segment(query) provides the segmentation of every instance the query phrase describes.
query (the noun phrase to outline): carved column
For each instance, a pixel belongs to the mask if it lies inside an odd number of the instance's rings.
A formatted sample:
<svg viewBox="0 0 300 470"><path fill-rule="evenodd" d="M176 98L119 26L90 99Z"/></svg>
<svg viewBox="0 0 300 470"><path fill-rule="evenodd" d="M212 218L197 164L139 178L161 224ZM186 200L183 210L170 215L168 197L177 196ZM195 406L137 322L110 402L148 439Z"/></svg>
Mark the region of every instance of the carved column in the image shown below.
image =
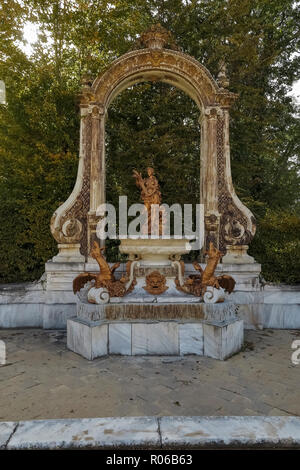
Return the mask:
<svg viewBox="0 0 300 470"><path fill-rule="evenodd" d="M52 217L50 225L52 234L58 243L59 254L53 258L53 262L81 262L85 261L86 249L86 241L87 213L89 206L89 187L90 157L89 150L90 128L90 119L88 113L88 109L85 98L83 99L80 106L81 119L80 120L80 146L78 168L76 183L72 192L68 199L56 210Z"/></svg>
<svg viewBox="0 0 300 470"><path fill-rule="evenodd" d="M217 126L218 166L218 207L221 214L220 227L219 245L222 251L226 251L226 255L223 257L222 262L231 264L242 263L254 263L254 259L247 254L248 245L254 236L256 227L254 216L246 206L240 201L235 192L232 181L230 157L229 128L229 107L232 99L229 93L224 92L221 100L222 106L222 115L218 116Z"/></svg>
<svg viewBox="0 0 300 470"><path fill-rule="evenodd" d="M105 109L103 106L96 104L91 104L89 110L91 117L92 125L91 138L91 156L90 179L90 206L88 214L88 255L90 252L92 242L97 239L96 229L99 218L96 214L98 208L100 204L105 203Z"/></svg>
<svg viewBox="0 0 300 470"><path fill-rule="evenodd" d="M205 110L201 118L201 159L200 182L200 201L204 206L205 230L205 248L208 248L209 242L213 242L214 246L218 247L219 237L219 225L220 215L218 211L218 189L217 166L217 117L219 111L217 107L208 107Z"/></svg>

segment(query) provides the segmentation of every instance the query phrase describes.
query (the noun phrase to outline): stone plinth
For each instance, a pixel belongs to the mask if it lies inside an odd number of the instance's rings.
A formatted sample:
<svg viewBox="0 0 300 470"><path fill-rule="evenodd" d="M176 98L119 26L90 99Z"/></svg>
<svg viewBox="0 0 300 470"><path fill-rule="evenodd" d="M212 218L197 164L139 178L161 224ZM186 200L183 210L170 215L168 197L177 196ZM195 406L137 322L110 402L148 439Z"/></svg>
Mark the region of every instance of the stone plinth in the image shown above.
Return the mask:
<svg viewBox="0 0 300 470"><path fill-rule="evenodd" d="M208 322L203 325L204 349L204 355L212 358L224 360L241 350L243 344L244 330L243 320L233 320L220 323L221 322Z"/></svg>
<svg viewBox="0 0 300 470"><path fill-rule="evenodd" d="M192 304L193 317L192 319L185 303L181 312L178 304L176 314L171 305L158 305L154 306L134 305L133 310L128 309L123 312L117 308L112 315L114 305L102 305L82 304L77 307L78 316L67 320L67 340L68 348L90 360L109 354L132 355L184 355L191 354L211 357L222 360L226 359L240 350L243 343L243 320L239 320L235 315L236 305L227 303L211 305L199 304ZM147 307L155 307L151 311L147 314ZM173 317L167 316L169 308ZM151 315L155 315L156 319L150 318ZM93 318L102 318L97 321ZM122 309L126 306L122 305Z"/></svg>
<svg viewBox="0 0 300 470"><path fill-rule="evenodd" d="M229 245L227 246L226 247L226 254L222 259L222 263L225 264L250 264L255 263L255 261L253 257L247 254L248 246L249 245Z"/></svg>

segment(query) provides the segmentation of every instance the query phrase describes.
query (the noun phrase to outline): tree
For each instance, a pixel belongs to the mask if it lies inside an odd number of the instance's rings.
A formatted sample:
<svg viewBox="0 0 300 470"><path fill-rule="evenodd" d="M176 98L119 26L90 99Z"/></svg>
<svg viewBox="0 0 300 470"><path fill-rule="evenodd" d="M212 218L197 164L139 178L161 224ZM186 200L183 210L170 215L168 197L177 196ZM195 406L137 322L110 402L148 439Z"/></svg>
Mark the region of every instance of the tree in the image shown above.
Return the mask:
<svg viewBox="0 0 300 470"><path fill-rule="evenodd" d="M26 0L22 2L7 0L2 2L0 14L5 19L1 36L0 78L6 81L8 106L0 108L0 236L2 248L0 255L1 279L5 281L36 279L43 271L43 264L57 249L48 229L52 211L71 193L77 168L79 125L77 96L82 76L88 74L94 77L108 66L111 61L133 47L139 33L156 21L171 31L183 50L201 61L216 77L221 59L225 60L230 78L230 90L239 93L239 99L231 111L231 152L233 180L239 196L258 218L258 234L251 246L252 254L267 268L264 272L268 279L297 282L297 274L284 252L294 254L299 251L298 236L291 228L299 219L299 150L300 142L299 109L287 94L299 73L299 38L300 10L298 1L284 0L271 1L267 0L112 0L80 0L76 1L48 0ZM163 197L166 202L196 202L198 197L199 132L196 105L181 92L162 83L144 83L123 92L110 106L107 130L108 198L112 202L120 191L134 192L129 166L144 166L153 161L163 186ZM19 46L25 21L32 21L40 26L40 34L31 57L26 57ZM271 229L277 244L282 244L280 257L274 255L273 268L270 264L269 237ZM277 224L281 216L286 222L284 226Z"/></svg>

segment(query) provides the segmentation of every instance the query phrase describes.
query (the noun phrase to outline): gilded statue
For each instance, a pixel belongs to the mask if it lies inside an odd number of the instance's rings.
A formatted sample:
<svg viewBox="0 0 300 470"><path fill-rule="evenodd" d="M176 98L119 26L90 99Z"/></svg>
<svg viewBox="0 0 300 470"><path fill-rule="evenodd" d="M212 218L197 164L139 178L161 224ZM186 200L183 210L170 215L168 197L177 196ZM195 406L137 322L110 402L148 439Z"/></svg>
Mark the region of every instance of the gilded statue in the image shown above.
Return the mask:
<svg viewBox="0 0 300 470"><path fill-rule="evenodd" d="M177 278L176 282L177 289L203 298L208 286L218 289L222 288L230 294L234 289L235 285L235 281L230 275L225 275L215 276L215 270L223 254L210 242L209 246L209 250L204 253L207 255L207 260L205 269L202 269L201 265L195 261L193 263L194 269L200 273L199 274L191 275L181 284Z"/></svg>
<svg viewBox="0 0 300 470"><path fill-rule="evenodd" d="M88 281L94 281L94 287L98 288L102 287L106 288L111 298L112 297L123 297L127 293L133 289L135 282L131 284L130 289L126 288L126 285L129 280L128 273L128 265L126 275L119 280L116 280L114 274L115 270L120 266L120 262L115 263L111 268L102 254L106 248L100 247L98 242L94 240L90 254L98 263L100 271L99 273L83 273L78 275L73 281L73 291L75 295Z"/></svg>
<svg viewBox="0 0 300 470"><path fill-rule="evenodd" d="M159 183L157 179L154 175L154 170L152 167L148 167L146 171L148 176L144 179L140 173L134 169L133 176L136 180L136 184L141 191L141 198L147 211L147 223L142 229L142 234L151 234L151 225L152 221L151 216L151 209L152 205L156 205L160 206L162 200ZM162 233L163 218L163 214L161 211L155 215L155 219L152 224L154 229L158 226L158 234L161 235Z"/></svg>

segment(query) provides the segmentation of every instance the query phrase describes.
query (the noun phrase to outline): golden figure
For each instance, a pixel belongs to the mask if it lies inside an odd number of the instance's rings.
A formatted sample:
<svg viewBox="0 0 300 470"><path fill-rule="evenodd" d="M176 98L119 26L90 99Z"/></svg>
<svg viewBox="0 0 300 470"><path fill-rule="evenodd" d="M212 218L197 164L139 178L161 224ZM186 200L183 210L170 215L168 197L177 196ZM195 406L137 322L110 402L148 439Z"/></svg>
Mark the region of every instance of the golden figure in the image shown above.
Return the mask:
<svg viewBox="0 0 300 470"><path fill-rule="evenodd" d="M97 262L101 271L97 274L93 273L83 273L78 275L73 281L73 292L75 293L79 291L88 281L95 281L94 287L99 288L104 287L108 290L110 297L122 297L133 289L135 282L133 282L127 290L125 284L129 281L128 275L124 276L119 280L116 280L114 274L115 270L120 266L120 262L115 263L112 267L110 267L103 255L104 247L100 248L98 242L94 241L91 251L91 255Z"/></svg>
<svg viewBox="0 0 300 470"><path fill-rule="evenodd" d="M205 253L208 257L205 269L203 270L199 263L195 261L193 263L194 268L200 273L197 275L190 275L188 279L185 280L183 285L180 285L178 279L176 281L176 285L179 290L201 297L205 294L208 286L211 286L217 289L222 288L227 292L230 293L234 290L235 284L235 280L231 276L227 275L215 276L214 272L218 264L222 254L217 248L216 249L211 241L209 245L209 250Z"/></svg>
<svg viewBox="0 0 300 470"><path fill-rule="evenodd" d="M147 234L151 234L151 205L160 205L162 200L159 183L157 179L154 175L154 170L152 167L148 167L147 170L148 177L144 178L142 176L138 171L134 170L133 172L133 176L136 180L136 184L141 190L141 197L144 203L145 207L147 211L147 220L148 222L146 226L142 228L142 233ZM155 219L153 225L153 229L159 225L158 235L162 235L162 226L163 222L162 217L162 210L157 215L157 222Z"/></svg>

